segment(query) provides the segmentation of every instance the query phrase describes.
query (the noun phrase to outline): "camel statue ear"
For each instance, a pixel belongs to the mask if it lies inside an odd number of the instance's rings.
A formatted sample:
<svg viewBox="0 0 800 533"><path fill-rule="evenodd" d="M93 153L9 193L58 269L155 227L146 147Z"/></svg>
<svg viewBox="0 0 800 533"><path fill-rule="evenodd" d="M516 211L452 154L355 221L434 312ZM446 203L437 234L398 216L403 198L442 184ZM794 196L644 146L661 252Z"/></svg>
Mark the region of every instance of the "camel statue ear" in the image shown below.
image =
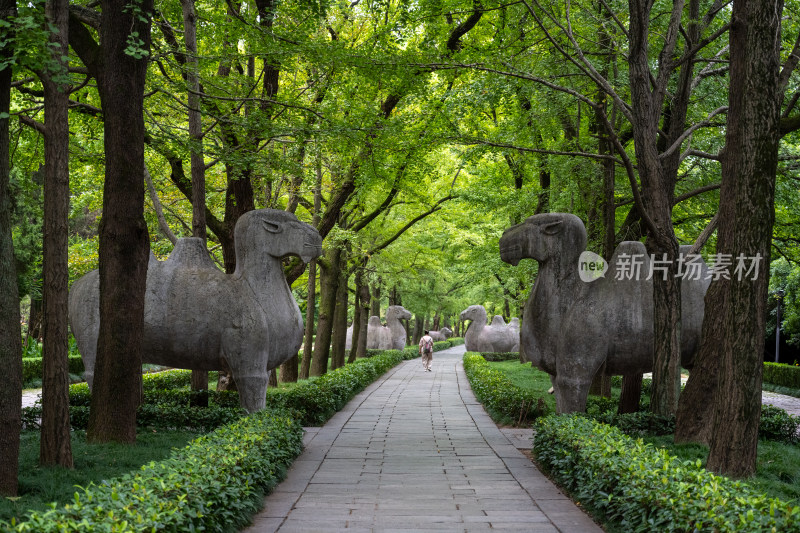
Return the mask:
<svg viewBox="0 0 800 533"><path fill-rule="evenodd" d="M541 233L548 235L554 235L560 232L560 226L562 223L562 221L557 221L542 225L540 228Z"/></svg>
<svg viewBox="0 0 800 533"><path fill-rule="evenodd" d="M268 232L274 234L279 233L283 230L282 229L280 225L269 221L263 220L265 221L262 221L264 229Z"/></svg>

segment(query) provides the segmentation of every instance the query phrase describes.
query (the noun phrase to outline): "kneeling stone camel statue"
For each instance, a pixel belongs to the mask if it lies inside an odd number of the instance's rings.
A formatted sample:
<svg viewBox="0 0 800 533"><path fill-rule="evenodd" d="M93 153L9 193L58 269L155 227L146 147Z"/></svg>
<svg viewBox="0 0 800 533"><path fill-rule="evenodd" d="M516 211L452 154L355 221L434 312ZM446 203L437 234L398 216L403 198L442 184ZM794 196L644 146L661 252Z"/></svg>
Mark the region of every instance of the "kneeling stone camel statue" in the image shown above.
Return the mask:
<svg viewBox="0 0 800 533"><path fill-rule="evenodd" d="M166 261L160 262L151 254L146 285L143 342L143 362L196 370L220 370L229 367L238 386L241 406L251 413L264 408L268 373L297 353L303 338L303 318L284 277L281 259L290 255L299 256L305 263L321 254L321 237L314 228L298 220L293 214L278 210L262 209L242 214L235 227L236 270L231 276L219 270L208 255L200 238L181 238ZM70 321L86 370L87 383L92 386L99 326L99 272L94 270L73 283L69 298Z"/></svg>
<svg viewBox="0 0 800 533"><path fill-rule="evenodd" d="M603 371L606 376L643 373L652 371L653 341L653 295L652 280L647 279L650 261L644 245L637 241L622 242L615 251L606 276L590 282L581 281L579 274L579 258L587 243L587 234L583 221L571 214L550 213L531 216L525 221L506 230L500 240L500 254L503 261L516 266L522 258L532 258L539 263L539 271L525 308L521 331L521 354L523 359L550 374L553 381L558 413L585 412L588 390L596 372ZM710 282L706 279L708 267L699 255L691 260L698 267L696 276L689 276L681 282L682 320L681 341L682 365L689 368L699 345L704 309L704 296ZM615 268L635 256L642 260L641 275L632 279L617 279ZM681 246L680 254L688 263L688 246Z"/></svg>
<svg viewBox="0 0 800 533"><path fill-rule="evenodd" d="M518 331L506 325L501 316L499 322L495 317L491 325L487 325L487 314L485 308L481 305L472 305L460 313L461 320L471 320L464 337L466 350L481 352L515 352L519 350L520 339Z"/></svg>
<svg viewBox="0 0 800 533"><path fill-rule="evenodd" d="M429 336L435 341L444 341L453 335L453 331L448 327L444 327L439 330L433 330L429 331Z"/></svg>

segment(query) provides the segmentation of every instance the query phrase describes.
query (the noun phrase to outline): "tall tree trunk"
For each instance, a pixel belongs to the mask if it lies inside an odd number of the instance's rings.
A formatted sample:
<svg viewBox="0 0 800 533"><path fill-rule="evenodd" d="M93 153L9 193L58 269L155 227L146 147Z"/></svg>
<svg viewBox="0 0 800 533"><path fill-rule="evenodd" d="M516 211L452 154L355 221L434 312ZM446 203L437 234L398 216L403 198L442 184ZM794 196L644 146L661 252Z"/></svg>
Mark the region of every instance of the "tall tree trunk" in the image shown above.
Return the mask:
<svg viewBox="0 0 800 533"><path fill-rule="evenodd" d="M38 342L42 337L43 313L43 302L40 295L30 294L30 306L25 343L25 347L30 346L31 343Z"/></svg>
<svg viewBox="0 0 800 533"><path fill-rule="evenodd" d="M69 185L69 153L68 86L53 79L53 72L42 74L45 104L45 148L43 288L44 322L42 410L39 464L45 466L56 465L73 468L69 414L68 317L68 225L70 192ZM62 58L68 57L68 0L48 0L46 7L48 22L59 31L50 35L53 57L60 69L59 75L67 76L68 66Z"/></svg>
<svg viewBox="0 0 800 533"><path fill-rule="evenodd" d="M358 356L358 347L361 333L360 328L361 317L363 312L363 307L361 301L361 293L364 283L363 279L362 268L360 267L356 269L355 280L354 315L352 326L351 345L350 351L347 362L348 364L354 362ZM369 297L369 293L367 290L367 297Z"/></svg>
<svg viewBox="0 0 800 533"><path fill-rule="evenodd" d="M347 323L347 318L349 306L348 289L348 277L345 271L346 265L343 264L344 252L340 256L339 279L337 283L337 291L331 342L332 346L331 363L331 369L336 369L344 366L345 362L345 350Z"/></svg>
<svg viewBox="0 0 800 533"><path fill-rule="evenodd" d="M317 329L313 355L310 372L310 376L321 376L327 372L337 292L339 277L339 257L341 252L338 246L325 251L325 261L320 278L320 299Z"/></svg>
<svg viewBox="0 0 800 533"><path fill-rule="evenodd" d="M203 144L202 119L200 108L200 88L198 68L197 35L197 18L195 10L194 0L181 0L184 29L184 39L187 52L185 77L188 91L188 121L192 186L192 237L201 238L205 244L207 236L205 210L206 205L205 190L205 168ZM192 396L192 405L208 407L208 371L193 369L191 377L191 389L196 392Z"/></svg>
<svg viewBox="0 0 800 533"><path fill-rule="evenodd" d="M629 0L630 28L629 78L631 91L634 145L641 184L641 202L647 216L647 250L655 260L665 261L666 273L656 271L653 278L654 327L653 358L653 384L651 396L651 409L654 413L668 415L675 413L680 389L680 284L675 276L677 269L678 245L672 224L672 207L677 176L677 155L662 159L660 151L670 145L668 140L660 135L660 126L668 82L673 68L672 63L684 2L680 1L673 3L670 21L659 57L658 71L655 78L651 70L652 60L649 52L650 20L653 3L642 0ZM671 103L677 108L672 111L676 116L685 116L684 102ZM684 121L677 117L673 123L683 127Z"/></svg>
<svg viewBox="0 0 800 533"><path fill-rule="evenodd" d="M144 141L143 98L148 59L140 55L138 59L125 53L130 32L136 31L142 43L142 52L148 52L150 47L150 21L148 17L152 9L152 0L143 0L137 4L145 15L131 12L129 3L125 0L101 0L102 18L100 33L102 67L99 72L98 85L105 119L104 136L106 173L103 198L103 215L100 226L99 266L100 278L100 324L95 372L87 437L92 442L115 441L133 443L136 438L136 412L141 396L142 335L144 325L144 297L149 254L149 238L144 216Z"/></svg>
<svg viewBox="0 0 800 533"><path fill-rule="evenodd" d="M3 385L0 389L0 430L0 496L18 496L18 473L20 438L22 376L20 310L11 228L11 200L9 194L10 171L9 152L9 121L12 69L8 67L0 71L0 373L3 377ZM0 20L9 21L16 16L16 0L0 0ZM4 46L0 51L0 58L7 58L13 51Z"/></svg>
<svg viewBox="0 0 800 533"><path fill-rule="evenodd" d="M307 379L309 376L314 344L314 340L315 324L314 320L316 304L316 281L317 263L316 259L312 259L308 266L307 304L306 310L303 351L303 356L300 364L299 379Z"/></svg>
<svg viewBox="0 0 800 533"><path fill-rule="evenodd" d="M639 408L642 386L642 374L623 375L623 378L620 399L618 405L618 410L619 414L638 412Z"/></svg>
<svg viewBox="0 0 800 533"><path fill-rule="evenodd" d="M370 311L370 316L376 316L380 317L381 297L381 289L382 279L379 277L372 287L372 291Z"/></svg>
<svg viewBox="0 0 800 533"><path fill-rule="evenodd" d="M361 310L359 324L358 322L359 333L356 356L356 358L361 358L366 357L366 350L368 330L368 324L370 305L370 289L368 283L363 278L363 271L361 271L362 280L359 289L359 303Z"/></svg>
<svg viewBox="0 0 800 533"><path fill-rule="evenodd" d="M307 379L309 376L314 344L313 338L315 329L314 319L316 304L316 282L317 262L315 258L309 264L306 316L303 358L302 357L300 372L300 379ZM312 224L315 228L319 226L321 218L321 202L322 172L322 162L321 155L317 149L315 166L316 176L314 190L314 208L312 220Z"/></svg>
<svg viewBox="0 0 800 533"><path fill-rule="evenodd" d="M749 258L760 263L758 275L733 273L728 284L726 314L722 324L726 335L722 349L714 425L707 464L709 470L735 478L750 476L756 472L757 447L761 405L761 394L768 274L774 218L774 201L782 92L780 86L780 32L783 1L738 0L734 3L730 39L731 57L726 149L722 171L721 203L733 203L732 217L720 220L720 227L731 227L730 253L736 258Z"/></svg>

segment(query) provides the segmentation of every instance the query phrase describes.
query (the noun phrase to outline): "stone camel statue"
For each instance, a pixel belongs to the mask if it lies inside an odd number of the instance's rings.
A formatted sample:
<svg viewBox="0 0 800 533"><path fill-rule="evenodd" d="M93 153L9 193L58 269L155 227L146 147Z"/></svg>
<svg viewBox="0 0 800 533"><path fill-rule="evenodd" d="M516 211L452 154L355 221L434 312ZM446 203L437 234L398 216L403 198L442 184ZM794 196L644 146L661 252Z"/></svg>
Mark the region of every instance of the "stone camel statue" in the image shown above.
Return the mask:
<svg viewBox="0 0 800 533"><path fill-rule="evenodd" d="M412 314L401 306L396 305L387 307L386 316L387 326L382 326L379 316L371 316L368 321L366 349L397 350L405 349L406 333L405 328L400 320L403 319L411 319ZM353 325L347 328L346 337L346 349L352 348L352 339Z"/></svg>
<svg viewBox="0 0 800 533"><path fill-rule="evenodd" d="M446 340L454 334L451 329L447 327L444 327L437 331L437 330L429 331L429 336L435 341L442 341Z"/></svg>
<svg viewBox="0 0 800 533"><path fill-rule="evenodd" d="M480 305L472 305L460 313L461 320L472 320L464 336L466 351L489 352L511 352L519 350L519 336L504 323L500 325L487 325L487 314L485 308Z"/></svg>
<svg viewBox="0 0 800 533"><path fill-rule="evenodd" d="M503 261L516 266L522 258L532 258L539 263L538 275L524 310L524 320L521 330L521 357L550 374L554 386L558 413L585 412L588 390L595 374L600 370L606 375L620 375L650 372L652 368L653 346L653 295L652 280L647 279L650 260L643 244L637 241L627 241L620 244L611 259L607 275L590 282L582 281L579 274L579 258L587 243L587 234L583 221L571 214L550 213L535 215L505 231L500 241L500 254ZM699 279L685 278L681 284L682 313L681 348L683 365L689 367L699 345L704 307L704 296L710 282L705 279L708 268L701 257L692 258L700 271ZM643 259L640 276L629 279L616 279L617 267L635 255ZM690 260L686 255L690 247L684 246L680 249L684 260Z"/></svg>
<svg viewBox="0 0 800 533"><path fill-rule="evenodd" d="M321 254L321 238L316 229L298 220L293 214L279 210L263 209L246 212L235 225L236 271L229 276L215 266L199 238L181 238L166 261L160 262L151 254L146 285L143 343L143 362L181 368L212 371L229 368L238 385L241 406L249 412L264 409L268 372L298 353L303 337L303 318L285 279L281 259L290 255L299 256L305 263ZM99 272L95 270L75 281L69 295L69 318L86 371L87 383L92 386L99 326Z"/></svg>

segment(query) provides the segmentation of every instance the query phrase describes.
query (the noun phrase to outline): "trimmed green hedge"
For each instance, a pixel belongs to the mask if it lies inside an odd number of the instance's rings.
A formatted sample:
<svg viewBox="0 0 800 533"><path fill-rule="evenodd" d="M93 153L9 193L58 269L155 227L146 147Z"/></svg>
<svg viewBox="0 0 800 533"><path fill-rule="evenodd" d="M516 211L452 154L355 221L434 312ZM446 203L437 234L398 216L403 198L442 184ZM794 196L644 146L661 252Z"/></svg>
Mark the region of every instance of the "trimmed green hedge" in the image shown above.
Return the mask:
<svg viewBox="0 0 800 533"><path fill-rule="evenodd" d="M63 507L30 514L24 522L13 525L0 523L4 530L21 532L100 531L235 531L247 524L251 516L261 508L263 496L285 477L285 471L302 450L302 428L287 412L264 410L246 417L195 440L184 449L175 451L168 460L146 464L137 472L84 488L75 493L74 502Z"/></svg>
<svg viewBox="0 0 800 533"><path fill-rule="evenodd" d="M626 436L616 428L576 415L543 417L535 423L533 450L540 465L579 501L621 525L621 529L644 532L729 531L733 532L758 531L800 531L800 507L757 493L745 483L718 476L705 470L699 462L681 461L665 451Z"/></svg>
<svg viewBox="0 0 800 533"><path fill-rule="evenodd" d="M195 427L213 427L228 424L196 440L185 449L174 453L168 460L143 466L141 470L96 486L92 485L76 494L74 503L42 513L31 514L25 522L13 526L0 523L12 531L187 531L237 531L260 508L262 496L270 491L283 477L286 469L302 449L302 425L321 425L359 392L388 370L401 362L411 351L386 351L285 389L267 389L267 409L248 416L240 409L223 405L238 405L238 393L209 391L210 404L209 408L190 408L185 406L192 393L182 388L190 384L191 370L174 370L143 376L145 403L138 409L137 422L140 426ZM70 421L84 427L88 418L90 394L86 383L70 386ZM34 418L38 408L25 408L23 417Z"/></svg>
<svg viewBox="0 0 800 533"><path fill-rule="evenodd" d="M36 379L43 379L43 359L40 357L34 357L32 358L23 358L22 363L23 373L22 377L23 383ZM70 355L68 358L68 370L70 374L82 375L85 370L81 357L78 355Z"/></svg>
<svg viewBox="0 0 800 533"><path fill-rule="evenodd" d="M388 370L403 360L415 357L407 347L406 351L384 351L370 358L364 358L318 377L303 381L290 389L271 388L267 390L267 408L289 408L303 426L317 426L322 424L359 392ZM144 402L137 411L137 425L141 427L174 428L184 428L207 431L231 422L243 416L244 412L239 406L239 397L236 391L208 391L209 407L190 407L191 398L195 393L188 388L191 380L191 370L169 370L162 372L143 375ZM70 385L70 423L75 430L87 428L91 396L87 383ZM23 425L28 428L37 427L41 412L41 407L23 408Z"/></svg>
<svg viewBox="0 0 800 533"><path fill-rule="evenodd" d="M494 414L497 418L509 420L519 426L527 425L538 417L547 414L548 410L543 400L530 391L526 391L516 386L507 378L503 372L493 369L480 353L474 352L467 352L463 359L464 369L476 398L482 403L487 410Z"/></svg>
<svg viewBox="0 0 800 533"><path fill-rule="evenodd" d="M519 352L481 352L480 354L486 361L493 362L506 361L519 359Z"/></svg>
<svg viewBox="0 0 800 533"><path fill-rule="evenodd" d="M800 389L800 366L796 366L784 364L765 362L763 368L763 382L789 388Z"/></svg>

